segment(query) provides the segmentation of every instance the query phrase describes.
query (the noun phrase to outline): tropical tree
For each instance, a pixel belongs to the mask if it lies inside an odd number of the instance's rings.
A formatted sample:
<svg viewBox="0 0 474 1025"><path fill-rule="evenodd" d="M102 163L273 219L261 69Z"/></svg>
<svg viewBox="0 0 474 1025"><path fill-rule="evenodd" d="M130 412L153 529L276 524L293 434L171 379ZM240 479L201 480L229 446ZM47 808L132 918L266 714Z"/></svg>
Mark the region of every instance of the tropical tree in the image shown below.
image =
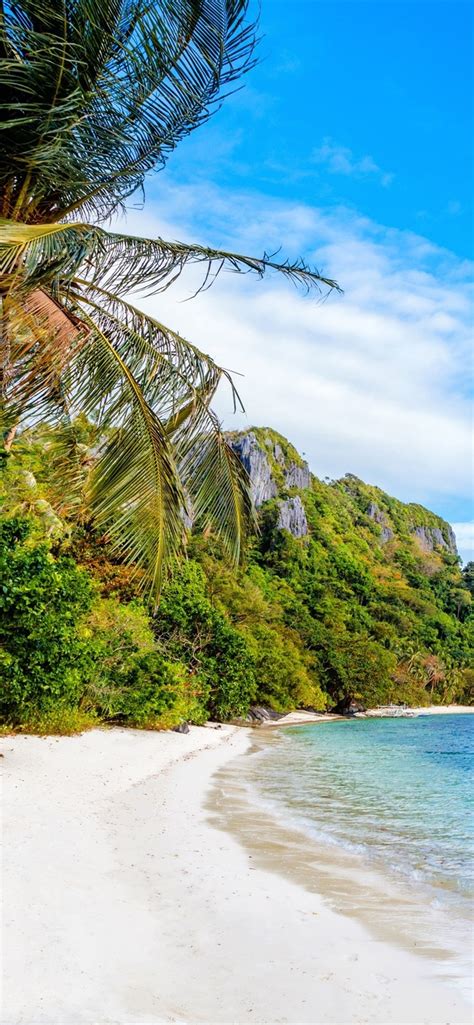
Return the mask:
<svg viewBox="0 0 474 1025"><path fill-rule="evenodd" d="M45 422L61 425L61 443L50 450L66 494L85 486L73 423L80 412L100 428L101 441L86 480L87 502L95 521L122 556L142 569L152 590L158 590L162 572L183 542L183 510L191 511L194 521L219 532L230 555L237 560L250 509L249 491L240 464L229 447L210 404L221 379L227 378L236 403L240 402L228 374L204 353L156 319L144 314L130 299L130 293L152 294L166 289L189 263L203 265L202 288L224 268L262 275L272 268L309 290L338 287L302 262L277 262L266 254L259 259L191 244L128 236L103 227L143 187L147 173L163 166L179 140L210 117L223 90L254 64L255 28L247 19L249 0L5 0L0 6L0 218L0 406L4 464L23 427Z"/></svg>

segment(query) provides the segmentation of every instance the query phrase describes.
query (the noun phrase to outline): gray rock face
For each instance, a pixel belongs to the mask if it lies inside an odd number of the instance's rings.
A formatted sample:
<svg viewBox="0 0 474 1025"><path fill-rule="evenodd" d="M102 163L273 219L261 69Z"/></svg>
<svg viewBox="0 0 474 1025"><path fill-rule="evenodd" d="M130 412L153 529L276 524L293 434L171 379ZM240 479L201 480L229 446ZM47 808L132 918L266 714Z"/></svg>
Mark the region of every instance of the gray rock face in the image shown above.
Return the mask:
<svg viewBox="0 0 474 1025"><path fill-rule="evenodd" d="M278 519L276 524L278 529L286 529L296 538L300 538L306 536L309 532L307 520L303 504L299 496L294 496L296 497L283 500L279 502L279 512Z"/></svg>
<svg viewBox="0 0 474 1025"><path fill-rule="evenodd" d="M383 514L375 502L371 502L369 506L367 511L367 515L376 522L380 523L384 518Z"/></svg>
<svg viewBox="0 0 474 1025"><path fill-rule="evenodd" d="M353 716L357 713L365 712L367 707L360 701L347 696L337 703L332 711L339 715Z"/></svg>
<svg viewBox="0 0 474 1025"><path fill-rule="evenodd" d="M253 501L257 508L267 501L278 496L278 486L273 478L269 456L283 468L285 484L288 488L306 489L310 487L311 481L310 469L306 463L299 465L294 461L285 466L285 456L281 446L278 442L273 442L271 438L267 438L262 446L255 434L251 431L238 437L229 437L229 443L241 460L250 477Z"/></svg>
<svg viewBox="0 0 474 1025"><path fill-rule="evenodd" d="M250 432L230 440L230 445L241 460L250 477L253 502L257 508L270 499L275 498L278 492L277 486L272 477L269 460L260 446L254 433Z"/></svg>
<svg viewBox="0 0 474 1025"><path fill-rule="evenodd" d="M367 511L368 516L376 522L380 527L380 539L382 544L387 543L394 535L393 531L388 525L386 516L384 512L380 510L376 503L371 502Z"/></svg>
<svg viewBox="0 0 474 1025"><path fill-rule="evenodd" d="M291 462L290 466L285 470L285 483L290 488L294 487L302 490L310 488L311 478L309 467L306 462L301 466Z"/></svg>
<svg viewBox="0 0 474 1025"><path fill-rule="evenodd" d="M413 533L418 540L421 547L425 552L433 552L437 546L451 552L452 554L457 555L456 539L453 530L448 524L447 529L448 540L446 540L440 527L414 526Z"/></svg>
<svg viewBox="0 0 474 1025"><path fill-rule="evenodd" d="M229 438L230 445L241 460L249 475L254 504L258 508L265 502L277 497L279 492L278 486L272 475L272 466L270 459L275 461L283 468L286 487L302 489L309 488L311 483L311 475L307 464L299 465L293 461L285 466L285 456L280 444L267 437L262 446L253 432ZM288 530L295 538L305 537L309 532L304 506L299 496L282 499L278 502L279 510L276 528Z"/></svg>
<svg viewBox="0 0 474 1025"><path fill-rule="evenodd" d="M448 548L454 555L458 556L457 542L456 537L454 531L448 523L447 527L448 541Z"/></svg>
<svg viewBox="0 0 474 1025"><path fill-rule="evenodd" d="M284 454L280 445L277 441L272 447L273 451L273 455L275 459L280 465L284 465Z"/></svg>

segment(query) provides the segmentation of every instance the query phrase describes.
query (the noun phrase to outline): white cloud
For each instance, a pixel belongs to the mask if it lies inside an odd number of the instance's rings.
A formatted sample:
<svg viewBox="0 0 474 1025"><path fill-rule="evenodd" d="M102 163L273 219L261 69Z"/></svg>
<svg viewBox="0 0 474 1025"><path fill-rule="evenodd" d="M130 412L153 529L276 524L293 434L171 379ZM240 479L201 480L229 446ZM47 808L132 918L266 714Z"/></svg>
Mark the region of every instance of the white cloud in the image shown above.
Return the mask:
<svg viewBox="0 0 474 1025"><path fill-rule="evenodd" d="M393 180L395 174L383 170L379 167L371 156L356 157L350 148L340 145L327 136L321 146L313 151L311 159L315 163L325 165L330 173L359 178L374 177L385 187L389 186Z"/></svg>
<svg viewBox="0 0 474 1025"><path fill-rule="evenodd" d="M456 536L458 549L464 564L474 560L474 520L465 522L453 523L452 526Z"/></svg>
<svg viewBox="0 0 474 1025"><path fill-rule="evenodd" d="M322 305L302 296L276 275L263 281L222 273L213 287L188 303L177 302L193 293L199 276L195 268L165 293L140 303L214 356L224 366L245 375L237 380L246 408L246 417L232 418L229 397L224 393L217 397L217 409L229 427L253 424L274 426L293 441L319 476L339 477L349 470L405 500L422 502L438 510L455 499L468 501L470 493L471 429L467 374L470 364L471 323L470 268L420 236L385 228L344 209L326 212L298 204L291 205L254 195L225 193L196 186L162 190L156 202L148 202L146 213L131 216L126 230L205 242L258 255L283 243L285 255L306 254L327 276L336 277L346 290L343 297L332 295Z"/></svg>

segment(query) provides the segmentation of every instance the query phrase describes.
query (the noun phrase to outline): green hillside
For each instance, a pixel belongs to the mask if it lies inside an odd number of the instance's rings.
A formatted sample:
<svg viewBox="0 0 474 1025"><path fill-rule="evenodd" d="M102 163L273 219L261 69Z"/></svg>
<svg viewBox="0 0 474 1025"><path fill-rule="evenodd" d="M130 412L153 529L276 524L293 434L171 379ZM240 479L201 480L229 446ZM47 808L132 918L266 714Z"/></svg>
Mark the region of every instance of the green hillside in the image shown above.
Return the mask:
<svg viewBox="0 0 474 1025"><path fill-rule="evenodd" d="M326 709L349 696L371 705L392 701L415 703L473 701L474 627L471 566L462 574L450 526L420 505L405 504L351 475L327 484L314 477L294 447L273 430L257 428L228 437L249 472L258 513L259 533L250 539L245 565L234 572L223 558L219 543L212 536L190 535L186 555L164 587L158 610L151 612L140 599L139 576L115 559L105 537L97 537L87 520L87 505L69 501L51 471L55 432L44 430L23 434L8 461L4 476L0 525L0 710L5 727L43 730L80 728L99 720L146 726L170 726L185 720L226 719L246 715L251 703L265 703L282 712L299 706ZM87 422L75 424L80 454L74 471L83 478L84 494L98 439Z"/></svg>

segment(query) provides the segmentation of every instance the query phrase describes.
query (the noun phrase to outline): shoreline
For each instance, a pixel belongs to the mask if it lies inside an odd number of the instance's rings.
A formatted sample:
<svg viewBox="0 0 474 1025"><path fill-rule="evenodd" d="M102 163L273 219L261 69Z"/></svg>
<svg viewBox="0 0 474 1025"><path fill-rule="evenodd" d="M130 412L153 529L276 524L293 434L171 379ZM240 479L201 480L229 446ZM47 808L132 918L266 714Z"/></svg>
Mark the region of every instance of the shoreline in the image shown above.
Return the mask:
<svg viewBox="0 0 474 1025"><path fill-rule="evenodd" d="M373 938L385 941L397 948L426 958L431 968L436 961L437 973L461 988L469 1000L471 994L472 964L469 958L471 943L470 919L466 917L466 908L448 909L439 905L437 892L427 883L397 873L390 864L371 859L368 851L320 835L284 805L280 807L262 793L258 784L258 764L261 755L271 754L271 748L289 741L278 730L255 735L250 755L256 758L257 777L246 755L224 765L215 776L207 804L212 821L218 828L230 832L253 858L253 864L282 877L294 880L308 892L319 894L334 911L364 924ZM231 800L222 800L221 794L231 795Z"/></svg>
<svg viewBox="0 0 474 1025"><path fill-rule="evenodd" d="M3 918L5 942L3 1012L4 1025L157 1025L164 1022L220 1024L318 1023L466 1025L470 1014L460 993L439 978L437 962L373 937L361 923L332 909L319 892L309 892L292 879L264 869L232 835L209 821L208 802L222 770L251 746L253 731L223 725L220 729L192 727L188 735L127 730L97 730L74 737L42 738L23 735L2 737L4 784L4 837L3 875L7 897ZM220 800L230 807L233 797L220 789ZM258 813L248 820L258 834Z"/></svg>
<svg viewBox="0 0 474 1025"><path fill-rule="evenodd" d="M382 708L372 708L362 712L357 712L352 715L347 715L332 713L324 713L310 712L303 710L296 710L287 714L276 720L269 719L259 723L245 724L251 729L273 729L281 727L317 724L326 722L343 721L350 719L379 718L393 718ZM406 718L430 715L449 714L474 714L474 706L460 705L432 705L428 706L408 706L406 710L409 714Z"/></svg>
<svg viewBox="0 0 474 1025"><path fill-rule="evenodd" d="M455 714L474 714L474 705L459 705L451 704L449 705L410 706L405 710L409 713L413 713L418 716L428 715ZM356 713L356 716L379 717L388 717L382 708L376 708L372 709L367 709L365 713Z"/></svg>

